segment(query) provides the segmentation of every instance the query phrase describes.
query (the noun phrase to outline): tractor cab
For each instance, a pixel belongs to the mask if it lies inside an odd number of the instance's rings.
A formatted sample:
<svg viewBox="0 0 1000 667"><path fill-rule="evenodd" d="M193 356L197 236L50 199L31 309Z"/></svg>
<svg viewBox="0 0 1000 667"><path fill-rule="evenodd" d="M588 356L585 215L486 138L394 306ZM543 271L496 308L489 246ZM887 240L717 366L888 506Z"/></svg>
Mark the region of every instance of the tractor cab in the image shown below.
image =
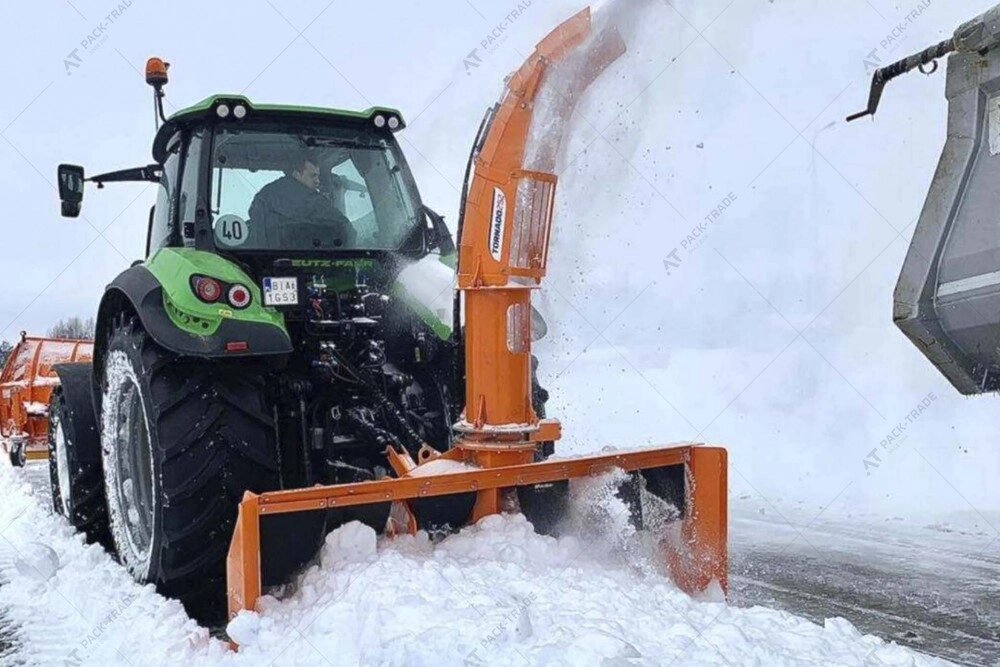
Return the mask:
<svg viewBox="0 0 1000 667"><path fill-rule="evenodd" d="M454 252L454 244L442 218L422 204L417 186L393 133L405 127L399 112L379 107L360 112L253 104L243 97L215 96L177 114L161 127L154 143L154 159L163 166L158 199L149 228L150 253L163 246L182 245L227 256L245 266L255 278L294 269L349 288L358 279L384 288L393 281L402 265L422 258L435 250L444 256Z"/></svg>
<svg viewBox="0 0 1000 667"><path fill-rule="evenodd" d="M171 117L157 133L152 154L161 170L159 198L150 231L150 251L165 245L182 245L221 253L303 255L334 251L340 253L392 252L421 255L434 245L433 224L423 206L414 179L393 134L404 127L401 116L394 110L375 108L360 112L253 104L244 97L214 96Z"/></svg>
<svg viewBox="0 0 1000 667"><path fill-rule="evenodd" d="M82 166L60 164L58 178L63 216L76 217L80 213L85 183L150 182L158 184L156 201L149 214L144 267L152 271L160 285L179 281L182 285L163 289L161 310L185 334L204 336L232 326L233 318L281 325L293 342L218 339L209 348L284 353L298 340L331 335L331 329L356 329L354 319L380 313L391 298L401 297L437 339L450 339L454 326L452 287L454 280L455 244L442 218L423 204L412 174L394 135L406 127L400 112L383 106L357 111L312 107L256 104L241 95L214 95L167 118L162 113L167 64L153 57L147 65L147 82L154 88L158 127L153 143L153 164L86 177ZM177 352L202 352L203 341L186 335L176 342L159 341ZM393 323L394 330L410 330L412 317Z"/></svg>
<svg viewBox="0 0 1000 667"><path fill-rule="evenodd" d="M240 95L214 95L163 120L153 141L153 164L87 177L80 166L60 164L58 177L64 217L79 216L85 180L100 187L114 181L145 181L158 183L157 198L149 218L146 254L149 258L162 248L188 248L222 255L242 265L256 279L269 273L275 265L317 268L377 267L390 282L399 270L398 258L417 260L436 250L445 257L454 253L455 245L441 217L423 205L415 181L394 135L406 126L399 111L378 106L360 112L310 107L255 104ZM155 87L157 107L161 117L166 64L151 58L146 80Z"/></svg>

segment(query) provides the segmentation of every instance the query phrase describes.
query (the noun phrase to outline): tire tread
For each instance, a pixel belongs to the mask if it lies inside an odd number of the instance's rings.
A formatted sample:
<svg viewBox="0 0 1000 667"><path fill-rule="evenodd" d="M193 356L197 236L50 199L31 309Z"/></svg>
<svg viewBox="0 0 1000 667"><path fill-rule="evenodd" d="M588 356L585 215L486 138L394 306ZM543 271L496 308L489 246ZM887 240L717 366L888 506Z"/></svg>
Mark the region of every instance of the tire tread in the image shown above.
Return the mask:
<svg viewBox="0 0 1000 667"><path fill-rule="evenodd" d="M201 622L211 622L225 616L225 559L236 518L238 504L246 490L260 492L280 488L273 423L268 408L262 381L244 369L211 360L179 357L158 346L133 320L123 321L112 334L108 349L133 349L137 354L131 355L148 406L150 437L162 497L154 500L154 511L160 512L152 573L159 592L182 601L190 614Z"/></svg>

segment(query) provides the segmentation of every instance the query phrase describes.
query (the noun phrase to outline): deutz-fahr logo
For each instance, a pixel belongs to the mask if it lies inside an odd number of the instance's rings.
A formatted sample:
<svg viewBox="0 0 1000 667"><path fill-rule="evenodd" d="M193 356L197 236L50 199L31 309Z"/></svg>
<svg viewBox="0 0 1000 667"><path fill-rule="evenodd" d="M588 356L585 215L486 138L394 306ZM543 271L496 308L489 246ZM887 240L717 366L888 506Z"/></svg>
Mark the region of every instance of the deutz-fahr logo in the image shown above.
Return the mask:
<svg viewBox="0 0 1000 667"><path fill-rule="evenodd" d="M502 189L495 187L494 192L489 237L489 244L491 255L495 261L500 261L502 256L506 211L506 197Z"/></svg>
<svg viewBox="0 0 1000 667"><path fill-rule="evenodd" d="M377 265L374 260L365 258L360 258L356 259L295 259L291 260L291 265L296 268L351 268L356 269L369 268L373 268Z"/></svg>

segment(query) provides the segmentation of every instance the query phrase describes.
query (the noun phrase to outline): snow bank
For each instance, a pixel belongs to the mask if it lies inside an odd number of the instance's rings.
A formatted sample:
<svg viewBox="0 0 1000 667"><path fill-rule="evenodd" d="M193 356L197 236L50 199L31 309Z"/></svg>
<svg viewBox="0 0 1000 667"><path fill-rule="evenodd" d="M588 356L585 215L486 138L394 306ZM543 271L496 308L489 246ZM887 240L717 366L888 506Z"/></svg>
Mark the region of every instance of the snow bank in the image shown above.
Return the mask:
<svg viewBox="0 0 1000 667"><path fill-rule="evenodd" d="M784 665L945 664L858 632L848 621L833 619L820 626L788 614L762 608L738 609L718 603L693 601L660 576L647 575L626 557L595 546L595 537L539 537L521 515L492 516L435 545L424 534L377 540L373 531L357 522L328 535L319 563L306 570L282 600L264 596L258 613L242 613L228 628L244 647L235 655L187 617L178 603L160 597L150 586L140 587L99 547L86 545L29 485L24 475L44 475L44 465L15 470L4 462L0 466L0 577L0 601L7 629L20 647L16 657L30 664L229 665L272 664L391 665L512 664L578 665L585 664L686 665L749 664Z"/></svg>
<svg viewBox="0 0 1000 667"><path fill-rule="evenodd" d="M50 498L33 491L25 475L47 476L47 464L32 464L26 469L12 469L5 459L0 468L0 607L3 611L4 637L18 649L11 663L33 665L94 665L129 664L134 666L189 663L196 658L210 662L226 659L226 645L209 637L209 632L187 617L180 603L160 597L151 586L139 586L100 546L88 545L63 519L50 513Z"/></svg>
<svg viewBox="0 0 1000 667"><path fill-rule="evenodd" d="M557 665L606 664L680 664L855 665L878 660L886 664L945 664L860 634L849 622L835 618L820 626L790 615L761 608L743 610L716 603L696 603L661 578L640 577L627 567L615 568L591 558L589 543L572 537L557 539L537 536L522 516L492 516L433 547L423 535L383 541L377 554L364 550L364 557L342 560L335 570L306 572L299 589L287 600L266 599L263 613L239 620L241 631L252 627L251 642L239 657L264 662L278 655L290 665L324 658L332 664L534 664ZM374 541L374 532L358 523L339 530L351 544L368 532L367 545ZM289 636L289 627L299 628L300 636Z"/></svg>

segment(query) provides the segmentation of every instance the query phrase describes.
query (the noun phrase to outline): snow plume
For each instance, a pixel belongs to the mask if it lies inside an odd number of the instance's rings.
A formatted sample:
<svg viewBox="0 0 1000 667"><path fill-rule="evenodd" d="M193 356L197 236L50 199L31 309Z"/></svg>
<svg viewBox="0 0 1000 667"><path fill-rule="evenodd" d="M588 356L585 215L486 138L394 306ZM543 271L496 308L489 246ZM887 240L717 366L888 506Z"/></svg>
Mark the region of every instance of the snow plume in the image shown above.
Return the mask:
<svg viewBox="0 0 1000 667"><path fill-rule="evenodd" d="M456 278L454 270L440 260L440 255L432 253L416 261L401 260L404 265L397 278L395 287L397 295L402 296L411 306L423 311L437 322L439 326L451 331L453 323L454 288L456 284Z"/></svg>
<svg viewBox="0 0 1000 667"><path fill-rule="evenodd" d="M555 172L564 144L565 132L578 102L590 84L603 72L604 68L627 50L643 15L651 9L655 0L609 0L592 12L591 33L585 41L548 70L540 86L533 110L533 116L524 158L525 169L546 172Z"/></svg>
<svg viewBox="0 0 1000 667"><path fill-rule="evenodd" d="M681 513L676 506L648 491L645 479L639 473L626 473L618 468L603 475L573 480L570 485L570 505L567 518L559 527L560 534L573 535L587 544L589 557L610 567L622 568L642 578L671 579L668 563L668 553L684 553L687 548L682 536ZM701 598L718 602L725 600L721 590L712 589Z"/></svg>
<svg viewBox="0 0 1000 667"><path fill-rule="evenodd" d="M549 325L549 336L535 347L540 382L552 395L546 411L564 424L560 453L589 453L607 445L626 447L687 439L721 444L730 451L732 496L790 500L842 515L858 509L920 521L959 512L988 530L980 515L1000 508L990 477L1000 464L994 436L1000 417L989 397L968 401L957 393L892 323L892 294L909 236L939 155L946 118L942 78L902 82L873 124L843 124L868 89L862 56L885 30L839 5L810 0L792 3L736 3L724 12L710 3L618 0L594 11L595 37L614 27L628 49L575 102L570 118L554 112L564 100L550 82L585 74L572 57L553 68L536 110L538 141L529 158L551 165L559 178L546 279L534 301ZM913 30L913 48L938 40L935 30L951 30L968 11L937 3ZM887 431L931 392L939 398L894 452L881 445Z"/></svg>

